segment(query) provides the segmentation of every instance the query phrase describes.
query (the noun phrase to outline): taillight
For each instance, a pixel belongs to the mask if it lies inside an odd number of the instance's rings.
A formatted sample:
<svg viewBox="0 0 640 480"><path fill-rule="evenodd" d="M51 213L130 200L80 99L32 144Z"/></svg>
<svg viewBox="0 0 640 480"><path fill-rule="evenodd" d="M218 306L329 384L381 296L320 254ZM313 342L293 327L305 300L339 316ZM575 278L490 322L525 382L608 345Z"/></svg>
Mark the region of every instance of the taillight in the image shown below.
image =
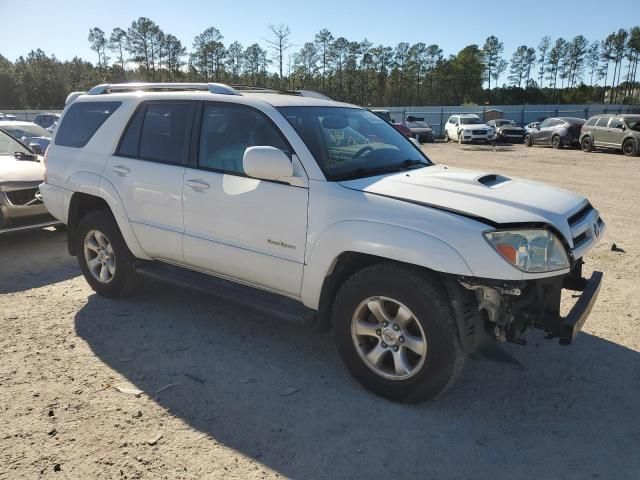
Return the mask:
<svg viewBox="0 0 640 480"><path fill-rule="evenodd" d="M43 177L44 183L47 183L47 164L48 152L50 145L47 147L43 156L44 173Z"/></svg>

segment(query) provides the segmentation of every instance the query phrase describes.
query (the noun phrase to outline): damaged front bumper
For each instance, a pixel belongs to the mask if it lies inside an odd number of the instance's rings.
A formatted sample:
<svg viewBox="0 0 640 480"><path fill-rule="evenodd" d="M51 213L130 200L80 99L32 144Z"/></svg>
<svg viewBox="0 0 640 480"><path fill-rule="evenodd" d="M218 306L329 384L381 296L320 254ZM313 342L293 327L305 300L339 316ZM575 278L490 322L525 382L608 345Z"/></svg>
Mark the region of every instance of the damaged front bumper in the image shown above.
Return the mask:
<svg viewBox="0 0 640 480"><path fill-rule="evenodd" d="M582 328L594 305L599 292L603 276L601 272L593 272L589 279L582 278L582 263L578 262L568 275L528 281L510 282L463 277L458 280L459 284L475 293L479 309L484 315L484 329L495 341L507 341L525 345L524 334L528 328L540 329L546 332L548 338L558 338L560 343L566 345L573 343L577 335ZM560 313L561 293L563 289L582 292L570 312L564 318Z"/></svg>

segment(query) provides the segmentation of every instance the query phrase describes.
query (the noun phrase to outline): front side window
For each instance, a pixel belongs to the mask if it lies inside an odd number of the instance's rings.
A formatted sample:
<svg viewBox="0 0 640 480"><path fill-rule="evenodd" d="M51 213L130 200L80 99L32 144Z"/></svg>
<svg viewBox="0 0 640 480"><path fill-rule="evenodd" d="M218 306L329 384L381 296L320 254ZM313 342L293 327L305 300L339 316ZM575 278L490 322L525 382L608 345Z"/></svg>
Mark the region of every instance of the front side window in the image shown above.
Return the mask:
<svg viewBox="0 0 640 480"><path fill-rule="evenodd" d="M621 118L612 118L609 126L611 128L622 129L624 124Z"/></svg>
<svg viewBox="0 0 640 480"><path fill-rule="evenodd" d="M26 155L30 155L32 152L28 149L21 143L4 132L5 131L0 130L0 155L5 156L10 156L16 154Z"/></svg>
<svg viewBox="0 0 640 480"><path fill-rule="evenodd" d="M606 127L609 121L609 117L600 117L597 122L596 125L596 126L601 127Z"/></svg>
<svg viewBox="0 0 640 480"><path fill-rule="evenodd" d="M538 126L539 129L550 127L552 124L552 119L546 119L541 122L540 123Z"/></svg>
<svg viewBox="0 0 640 480"><path fill-rule="evenodd" d="M594 126L596 123L598 119L598 117L594 117L590 119L585 123L585 126Z"/></svg>
<svg viewBox="0 0 640 480"><path fill-rule="evenodd" d="M203 110L198 163L199 167L215 171L240 175L245 175L243 167L243 159L246 149L253 146L270 146L280 149L288 155L292 153L290 148L277 128L261 113L253 109L238 105L206 105Z"/></svg>
<svg viewBox="0 0 640 480"><path fill-rule="evenodd" d="M431 163L422 152L397 130L374 114L366 110L346 107L279 107L279 111L295 129L310 150L328 180L337 181L370 176L429 166Z"/></svg>
<svg viewBox="0 0 640 480"><path fill-rule="evenodd" d="M451 118L450 116L449 122L450 124L454 124L458 122L457 117L452 116Z"/></svg>
<svg viewBox="0 0 640 480"><path fill-rule="evenodd" d="M81 148L86 145L96 132L121 104L121 102L112 101L110 102L76 102L71 105L64 116L64 119L58 128L54 144L67 147Z"/></svg>

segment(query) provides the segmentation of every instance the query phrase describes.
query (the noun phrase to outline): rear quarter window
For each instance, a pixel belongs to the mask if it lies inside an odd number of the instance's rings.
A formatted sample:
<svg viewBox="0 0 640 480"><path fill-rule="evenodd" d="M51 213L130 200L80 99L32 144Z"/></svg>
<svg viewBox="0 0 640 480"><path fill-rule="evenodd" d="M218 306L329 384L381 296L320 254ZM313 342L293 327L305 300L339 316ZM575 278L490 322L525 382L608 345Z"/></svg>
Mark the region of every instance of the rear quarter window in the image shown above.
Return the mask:
<svg viewBox="0 0 640 480"><path fill-rule="evenodd" d="M121 104L121 102L82 102L75 103L70 106L58 128L55 140L55 144L61 146L77 148L81 148L85 146L104 122L106 121Z"/></svg>

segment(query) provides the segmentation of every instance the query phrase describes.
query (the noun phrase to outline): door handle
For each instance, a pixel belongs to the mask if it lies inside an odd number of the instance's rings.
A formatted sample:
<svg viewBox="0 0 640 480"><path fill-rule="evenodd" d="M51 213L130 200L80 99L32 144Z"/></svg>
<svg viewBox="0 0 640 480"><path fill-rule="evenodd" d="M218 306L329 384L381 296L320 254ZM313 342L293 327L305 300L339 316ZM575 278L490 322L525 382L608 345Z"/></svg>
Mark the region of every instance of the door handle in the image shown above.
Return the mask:
<svg viewBox="0 0 640 480"><path fill-rule="evenodd" d="M193 189L193 190L200 191L207 190L210 188L210 184L203 180L195 179L188 179L190 180L186 180L186 185Z"/></svg>
<svg viewBox="0 0 640 480"><path fill-rule="evenodd" d="M112 171L119 175L124 177L125 176L129 175L131 173L131 169L123 165L116 165L112 167Z"/></svg>

